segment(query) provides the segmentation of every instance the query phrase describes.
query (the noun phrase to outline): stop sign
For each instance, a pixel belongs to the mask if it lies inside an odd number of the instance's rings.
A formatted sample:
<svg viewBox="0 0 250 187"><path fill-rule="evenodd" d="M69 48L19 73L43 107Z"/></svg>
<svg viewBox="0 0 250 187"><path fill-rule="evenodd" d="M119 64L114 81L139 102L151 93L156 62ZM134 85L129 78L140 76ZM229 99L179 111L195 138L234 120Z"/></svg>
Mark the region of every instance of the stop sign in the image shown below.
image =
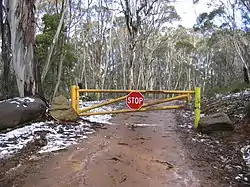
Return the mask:
<svg viewBox="0 0 250 187"><path fill-rule="evenodd" d="M140 109L142 106L144 102L144 98L142 94L139 92L133 91L135 92L131 92L127 95L126 99L126 103L127 105L130 109Z"/></svg>

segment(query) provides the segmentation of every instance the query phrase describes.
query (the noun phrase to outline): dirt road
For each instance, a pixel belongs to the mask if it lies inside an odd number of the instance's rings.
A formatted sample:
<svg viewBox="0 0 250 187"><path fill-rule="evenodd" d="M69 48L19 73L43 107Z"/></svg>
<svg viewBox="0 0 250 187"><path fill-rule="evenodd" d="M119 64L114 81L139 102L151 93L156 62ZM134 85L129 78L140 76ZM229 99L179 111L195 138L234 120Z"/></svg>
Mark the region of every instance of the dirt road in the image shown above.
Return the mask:
<svg viewBox="0 0 250 187"><path fill-rule="evenodd" d="M102 129L87 140L76 146L71 147L66 151L55 154L49 160L40 160L37 165L32 167L32 171L24 177L23 181L15 184L15 186L34 187L48 187L52 186L61 187L113 187L117 186L122 187L126 187L130 186L137 187L176 187L180 186L185 187L193 187L200 186L198 175L190 169L189 160L185 156L185 151L176 132L176 122L174 113L167 111L159 111L154 112L117 115L113 120L113 125L106 126L106 129Z"/></svg>

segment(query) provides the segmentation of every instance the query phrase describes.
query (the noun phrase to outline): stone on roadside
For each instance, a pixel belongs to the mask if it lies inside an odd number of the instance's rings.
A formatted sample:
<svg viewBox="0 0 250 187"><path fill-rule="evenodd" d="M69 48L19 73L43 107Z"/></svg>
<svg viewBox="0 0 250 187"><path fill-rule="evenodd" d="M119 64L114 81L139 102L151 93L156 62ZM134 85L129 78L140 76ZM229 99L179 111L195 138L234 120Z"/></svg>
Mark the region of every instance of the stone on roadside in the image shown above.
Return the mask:
<svg viewBox="0 0 250 187"><path fill-rule="evenodd" d="M78 120L79 118L79 116L75 110L71 107L69 102L68 102L67 98L61 95L59 96L54 98L54 99L51 106L50 111L51 116L60 121L70 122L74 122Z"/></svg>
<svg viewBox="0 0 250 187"><path fill-rule="evenodd" d="M39 97L34 96L32 97L18 97L2 101L0 101L0 130L4 130L10 128L15 128L21 125L25 125L26 123L30 123L39 120L43 120L45 117L46 110L47 108L47 104L44 100Z"/></svg>
<svg viewBox="0 0 250 187"><path fill-rule="evenodd" d="M198 130L205 133L216 131L230 131L234 129L233 124L233 123L230 119L227 114L223 113L216 113L214 114L202 117L201 118L199 122L199 125Z"/></svg>

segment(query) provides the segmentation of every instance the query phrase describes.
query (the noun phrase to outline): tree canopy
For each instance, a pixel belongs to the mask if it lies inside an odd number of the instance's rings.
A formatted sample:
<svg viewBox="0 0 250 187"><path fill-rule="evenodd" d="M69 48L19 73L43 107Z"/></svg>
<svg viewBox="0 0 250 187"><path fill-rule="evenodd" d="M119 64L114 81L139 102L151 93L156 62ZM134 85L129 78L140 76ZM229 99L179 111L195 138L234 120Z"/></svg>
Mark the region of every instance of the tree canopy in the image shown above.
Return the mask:
<svg viewBox="0 0 250 187"><path fill-rule="evenodd" d="M69 95L69 89L72 84L81 83L84 88L91 88L126 89L130 88L141 89L191 89L196 86L202 86L204 91L207 92L224 86L233 88L235 84L249 84L250 38L249 32L250 24L250 3L246 0L232 1L213 0L209 6L214 10L200 14L193 28L186 28L182 26L172 27L173 23L181 19L175 9L175 5L172 1L148 0L143 1L133 0L99 0L95 1L87 0L59 0L53 1L41 0L39 4L34 0L27 4L25 0L13 1L9 0L8 3L22 3L26 9L16 15L16 23L9 19L11 12L6 12L8 5L0 1L1 42L1 59L0 63L1 69L2 90L1 94L4 98L17 95L22 82L20 76L26 79L26 92L36 85L34 93L40 93L50 100L57 94ZM29 48L30 57L29 63L19 61L15 58L14 51L20 48L25 60L27 56L25 50ZM36 30L34 34L22 20L23 17L33 24L36 16ZM15 43L19 37L20 44ZM30 10L29 7L36 7ZM201 2L193 1L197 4ZM17 8L14 12L18 12Z"/></svg>

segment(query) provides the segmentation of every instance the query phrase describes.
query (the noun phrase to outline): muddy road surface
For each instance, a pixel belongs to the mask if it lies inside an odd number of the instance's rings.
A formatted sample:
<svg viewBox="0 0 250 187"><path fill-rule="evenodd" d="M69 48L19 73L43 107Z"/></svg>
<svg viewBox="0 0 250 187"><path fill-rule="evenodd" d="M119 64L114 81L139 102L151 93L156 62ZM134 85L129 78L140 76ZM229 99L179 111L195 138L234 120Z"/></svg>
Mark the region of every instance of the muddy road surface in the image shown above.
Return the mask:
<svg viewBox="0 0 250 187"><path fill-rule="evenodd" d="M218 186L215 181L204 183L201 172L192 170L192 166L190 160L185 154L186 150L178 135L176 119L175 113L168 111L154 111L145 113L121 114L113 118L112 125L108 125L103 128L83 142L68 149L48 156L28 162L8 172L6 176L11 182L5 185L25 187L107 187L181 187Z"/></svg>

